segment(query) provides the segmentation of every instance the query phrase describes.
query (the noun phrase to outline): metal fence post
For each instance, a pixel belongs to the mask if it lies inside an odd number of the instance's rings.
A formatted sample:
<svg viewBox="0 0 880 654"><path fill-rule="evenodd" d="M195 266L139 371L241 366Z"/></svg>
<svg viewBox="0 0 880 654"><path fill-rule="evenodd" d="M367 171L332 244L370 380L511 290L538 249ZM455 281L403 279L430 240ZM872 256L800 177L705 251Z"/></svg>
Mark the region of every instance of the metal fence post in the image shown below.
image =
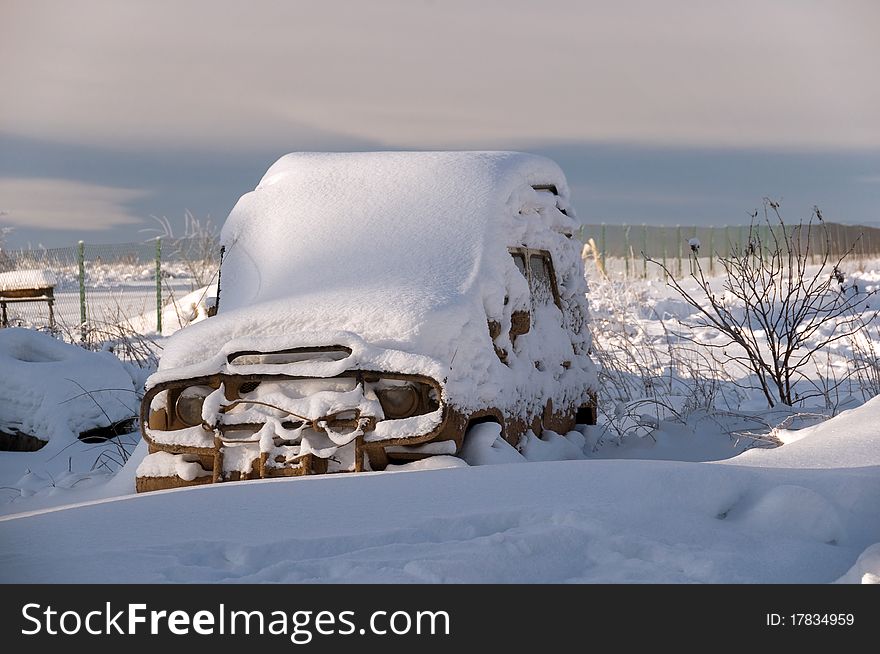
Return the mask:
<svg viewBox="0 0 880 654"><path fill-rule="evenodd" d="M683 271L682 259L683 257L683 245L682 230L680 225L676 225L676 237L678 245L677 250L677 276L681 278Z"/></svg>
<svg viewBox="0 0 880 654"><path fill-rule="evenodd" d="M162 333L162 288L161 265L161 237L156 238L156 255L155 259L156 279L156 316L157 332L160 336Z"/></svg>
<svg viewBox="0 0 880 654"><path fill-rule="evenodd" d="M84 251L84 241L80 240L78 244L77 254L78 270L79 296L80 308L80 323L81 341L86 342L86 329L87 318L86 305L85 280Z"/></svg>
<svg viewBox="0 0 880 654"><path fill-rule="evenodd" d="M624 253L625 263L625 278L629 279L630 275L630 256L631 252L630 237L630 225L624 225L625 249Z"/></svg>
<svg viewBox="0 0 880 654"><path fill-rule="evenodd" d="M642 248L643 270L643 279L647 279L648 264L647 260L648 254L648 229L647 225L643 223L642 228Z"/></svg>
<svg viewBox="0 0 880 654"><path fill-rule="evenodd" d="M668 268L667 261L667 238L666 234L667 230L665 226L661 226L660 231L660 236L662 243L662 252L663 272L663 276L664 282L668 281L668 276L667 272Z"/></svg>
<svg viewBox="0 0 880 654"><path fill-rule="evenodd" d="M761 257L763 262L768 261L771 255L768 251L768 249L772 233L769 223L761 228L764 235L762 239L759 231L759 238L761 245Z"/></svg>
<svg viewBox="0 0 880 654"><path fill-rule="evenodd" d="M710 275L714 275L715 267L714 236L715 229L714 225L709 227L708 257L709 255L709 269Z"/></svg>

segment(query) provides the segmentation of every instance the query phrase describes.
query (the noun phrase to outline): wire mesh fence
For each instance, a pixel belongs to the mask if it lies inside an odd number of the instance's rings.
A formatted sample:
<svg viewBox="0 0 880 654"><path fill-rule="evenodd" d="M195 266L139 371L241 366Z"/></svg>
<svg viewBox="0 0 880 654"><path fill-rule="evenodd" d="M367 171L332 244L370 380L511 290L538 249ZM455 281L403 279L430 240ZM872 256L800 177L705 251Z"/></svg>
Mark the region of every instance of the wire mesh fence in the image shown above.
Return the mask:
<svg viewBox="0 0 880 654"><path fill-rule="evenodd" d="M193 237L153 239L145 242L100 245L81 243L68 247L44 249L0 250L0 325L23 326L49 330L73 342L100 344L109 332L122 327L138 333L164 334L178 325L162 324L169 305L175 306L183 297L214 282L219 265L219 247L215 236L202 234ZM646 257L661 262L674 274L686 274L694 255L692 246L696 244L703 268L711 273L718 271L717 259L747 245L750 238L768 241L772 236L769 225L756 226L750 236L750 226L661 226L614 224L583 225L577 235L594 249L594 255L608 274L629 278L661 278L662 270L646 261ZM854 259L880 258L880 229L827 223L824 230L811 230L809 239L827 239L832 256L851 251ZM819 241L810 244L812 252L821 252ZM792 236L804 241L808 232L802 231Z"/></svg>
<svg viewBox="0 0 880 654"><path fill-rule="evenodd" d="M586 243L592 241L593 252L608 274L629 278L660 278L663 269L650 263L648 258L661 263L676 275L687 274L694 255L699 256L702 267L711 274L718 272L718 258L728 256L735 250L742 251L752 241L769 243L775 238L781 239L780 227L766 224L723 226L666 226L618 224L594 224L581 226L577 236ZM870 227L825 223L822 230L816 224L809 230L807 225L786 226L790 238L804 247L808 246L815 260L826 247L831 257L838 257L849 252L853 261L880 258L880 229Z"/></svg>
<svg viewBox="0 0 880 654"><path fill-rule="evenodd" d="M42 249L0 250L0 308L2 327L23 326L49 330L73 342L96 340L110 326L130 325L133 331L161 334L168 326L162 324L163 310L170 302L211 283L219 264L217 243L195 245L187 239L155 239L146 242L115 244L89 244L81 242L69 247Z"/></svg>

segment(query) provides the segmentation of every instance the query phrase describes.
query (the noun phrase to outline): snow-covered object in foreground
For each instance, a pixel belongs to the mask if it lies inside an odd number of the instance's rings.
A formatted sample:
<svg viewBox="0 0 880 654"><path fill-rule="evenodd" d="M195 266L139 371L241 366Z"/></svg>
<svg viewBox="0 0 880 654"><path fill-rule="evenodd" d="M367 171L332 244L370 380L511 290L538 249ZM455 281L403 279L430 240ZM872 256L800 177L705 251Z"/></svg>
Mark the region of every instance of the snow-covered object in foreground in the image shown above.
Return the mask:
<svg viewBox="0 0 880 654"><path fill-rule="evenodd" d="M106 352L95 353L60 341L44 333L20 328L0 329L0 438L5 449L31 450L56 438L64 440L134 419L138 404L132 377L116 357Z"/></svg>
<svg viewBox="0 0 880 654"><path fill-rule="evenodd" d="M595 372L590 357L583 265L565 178L556 164L542 157L510 152L347 153L298 153L284 156L270 168L255 190L240 199L223 227L224 260L217 316L174 334L164 352L158 372L149 379L141 419L151 452L138 472L138 491L223 480L382 469L391 463L459 453L469 425L490 421L500 424L504 440L516 446L528 429L567 432L578 422L595 421ZM212 473L181 478L176 460L158 454L176 454Z"/></svg>

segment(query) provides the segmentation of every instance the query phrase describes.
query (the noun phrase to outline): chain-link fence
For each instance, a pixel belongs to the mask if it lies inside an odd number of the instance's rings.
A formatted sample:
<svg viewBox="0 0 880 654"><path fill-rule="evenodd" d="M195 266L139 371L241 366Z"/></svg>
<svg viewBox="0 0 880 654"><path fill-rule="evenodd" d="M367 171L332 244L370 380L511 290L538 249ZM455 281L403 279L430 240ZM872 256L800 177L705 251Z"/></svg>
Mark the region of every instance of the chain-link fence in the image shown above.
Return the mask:
<svg viewBox="0 0 880 654"><path fill-rule="evenodd" d="M123 328L135 333L167 333L189 321L176 313L184 297L215 282L219 261L219 249L215 236L201 235L195 237L154 239L146 242L105 245L80 244L57 249L0 250L0 317L3 326L25 326L52 330L72 341L100 343L110 327ZM712 274L718 269L717 258L749 244L750 226L658 226L615 224L583 225L577 236L595 246L595 255L609 274L633 278L660 277L660 267L649 264L643 255L665 264L675 274L686 272L693 255L691 245L697 243L702 266ZM880 258L880 229L827 223L824 230L814 227L810 234L812 252L821 252L827 237L832 255L840 255L852 249L852 259ZM751 238L768 242L772 237L766 224L752 228ZM807 232L803 229L796 237L804 241Z"/></svg>
<svg viewBox="0 0 880 654"><path fill-rule="evenodd" d="M163 314L171 302L214 282L219 262L217 243L202 238L199 244L190 239L157 239L146 242L103 245L80 243L74 246L48 249L0 250L0 307L2 327L21 326L48 329L72 341L94 341L108 326L127 327L139 333L163 333L170 325L163 325Z"/></svg>
<svg viewBox="0 0 880 654"><path fill-rule="evenodd" d="M703 268L711 274L719 273L718 258L729 256L733 250L742 251L751 242L771 243L774 237L782 239L781 226L760 225L712 226L666 226L615 224L583 225L577 234L583 242L593 241L595 255L608 273L629 278L648 278L662 276L662 269L646 260L652 259L663 264L672 272L678 275L686 272L695 250ZM833 258L849 252L852 261L880 258L880 229L869 227L826 223L813 225L810 229L805 225L787 226L790 238L809 248L814 263L826 247Z"/></svg>

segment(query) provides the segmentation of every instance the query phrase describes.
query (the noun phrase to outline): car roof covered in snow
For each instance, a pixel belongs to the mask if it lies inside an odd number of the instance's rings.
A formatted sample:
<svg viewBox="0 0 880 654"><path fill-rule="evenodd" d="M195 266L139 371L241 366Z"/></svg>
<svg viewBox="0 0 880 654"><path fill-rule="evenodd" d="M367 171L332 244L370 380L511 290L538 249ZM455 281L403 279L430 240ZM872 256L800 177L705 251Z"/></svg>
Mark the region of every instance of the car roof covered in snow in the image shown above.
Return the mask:
<svg viewBox="0 0 880 654"><path fill-rule="evenodd" d="M355 297L360 289L372 295L382 288L393 294L391 304L441 305L469 290L491 234L491 221L503 218L514 193L525 186L551 183L567 197L566 180L556 164L546 158L513 152L383 152L375 153L298 153L285 155L269 169L254 191L243 196L231 213L223 230L230 272L222 288L223 311L263 301L318 292L324 297L338 290Z"/></svg>
<svg viewBox="0 0 880 654"><path fill-rule="evenodd" d="M218 316L179 333L163 357L161 368L191 365L235 338L242 344L256 335L276 338L305 333L352 332L372 344L425 353L447 363L456 350L455 340L488 293L485 280L496 280L491 294L504 298L505 267L515 271L506 247L530 242L535 234L570 232L574 226L565 177L559 167L546 157L514 152L367 152L363 153L294 153L283 156L267 171L255 190L241 197L223 227L221 239L225 248ZM554 186L557 194L535 191L535 186ZM479 329L485 333L485 314Z"/></svg>

